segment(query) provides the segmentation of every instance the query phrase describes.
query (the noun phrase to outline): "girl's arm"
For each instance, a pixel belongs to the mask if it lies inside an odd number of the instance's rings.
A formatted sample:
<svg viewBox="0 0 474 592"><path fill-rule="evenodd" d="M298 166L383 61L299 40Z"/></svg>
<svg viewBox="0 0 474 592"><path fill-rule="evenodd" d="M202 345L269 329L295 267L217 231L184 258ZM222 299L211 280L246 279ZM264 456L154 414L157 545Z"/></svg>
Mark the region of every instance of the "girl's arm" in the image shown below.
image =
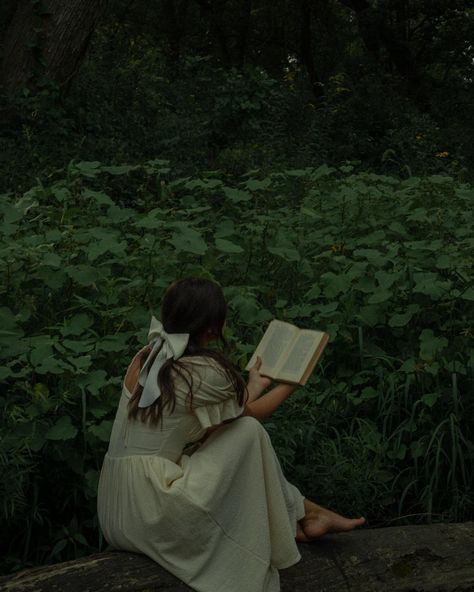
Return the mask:
<svg viewBox="0 0 474 592"><path fill-rule="evenodd" d="M255 365L249 370L249 381L247 387L248 397L243 416L250 416L254 417L260 421L270 416L294 391L298 385L280 384L262 396L262 393L273 381L269 378L265 377L260 374L259 370L262 364L262 360L259 356Z"/></svg>
<svg viewBox="0 0 474 592"><path fill-rule="evenodd" d="M249 380L247 386L247 390L248 398L243 412L241 416L251 416L261 421L271 415L289 396L299 385L280 384L262 396L263 391L272 383L271 379L260 374L259 370L262 364L261 358L257 356L257 363L249 370ZM238 418L225 421L221 424L208 428L205 435L201 441L204 442L213 432L226 423L229 423Z"/></svg>
<svg viewBox="0 0 474 592"><path fill-rule="evenodd" d="M261 421L271 415L294 391L298 385L288 384L283 384L278 385L267 393L256 400L246 404L243 416L251 416Z"/></svg>

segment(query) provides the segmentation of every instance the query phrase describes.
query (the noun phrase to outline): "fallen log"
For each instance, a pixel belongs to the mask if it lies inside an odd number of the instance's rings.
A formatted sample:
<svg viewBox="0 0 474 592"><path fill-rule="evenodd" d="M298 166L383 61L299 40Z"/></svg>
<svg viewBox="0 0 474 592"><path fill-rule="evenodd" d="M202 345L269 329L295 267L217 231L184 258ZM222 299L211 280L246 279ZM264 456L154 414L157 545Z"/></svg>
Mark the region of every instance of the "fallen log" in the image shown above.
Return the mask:
<svg viewBox="0 0 474 592"><path fill-rule="evenodd" d="M303 561L281 572L281 592L459 592L474 591L474 522L457 524L440 524L369 529L327 536L315 542L299 545ZM0 577L0 592L92 592L189 592L189 588L145 556L119 551L110 551L67 562L24 570L16 574Z"/></svg>

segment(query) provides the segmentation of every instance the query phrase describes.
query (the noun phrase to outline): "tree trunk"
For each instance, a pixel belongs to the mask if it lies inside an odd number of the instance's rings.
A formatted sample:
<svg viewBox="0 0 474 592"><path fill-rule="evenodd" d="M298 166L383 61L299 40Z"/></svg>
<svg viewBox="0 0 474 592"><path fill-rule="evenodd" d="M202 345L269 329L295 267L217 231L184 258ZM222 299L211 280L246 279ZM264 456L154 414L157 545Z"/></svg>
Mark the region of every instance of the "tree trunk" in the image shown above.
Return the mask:
<svg viewBox="0 0 474 592"><path fill-rule="evenodd" d="M168 42L167 56L170 66L177 67L180 61L181 55L181 43L186 27L186 21L189 5L189 0L182 0L178 2L175 0L165 0L163 7L166 24L166 31Z"/></svg>
<svg viewBox="0 0 474 592"><path fill-rule="evenodd" d="M384 46L395 68L402 78L413 84L418 83L419 74L416 67L414 56L408 44L404 30L408 24L398 21L396 29L387 21L387 11L384 6L375 8L366 0L339 0L343 4L351 8L356 14L359 30L364 43L369 51L378 61L380 46ZM397 7L397 16L400 18L408 14L403 9L402 3L398 2Z"/></svg>
<svg viewBox="0 0 474 592"><path fill-rule="evenodd" d="M0 81L7 93L12 94L24 87L33 87L45 77L52 80L64 88L76 73L85 54L91 36L107 5L107 0L44 0L35 3L30 0L20 0L5 37Z"/></svg>
<svg viewBox="0 0 474 592"><path fill-rule="evenodd" d="M302 561L288 569L280 571L282 592L474 592L474 522L461 524L442 524L369 529L327 536L316 542L300 545ZM46 592L65 590L72 592L137 592L146 590L150 592L189 592L188 587L147 557L126 552L115 551L93 555L69 562L26 570L14 575L0 577L0 592ZM246 569L243 564L235 569Z"/></svg>
<svg viewBox="0 0 474 592"><path fill-rule="evenodd" d="M226 7L227 0L196 0L201 9L202 14L208 21L210 34L213 41L216 45L222 62L225 66L232 66L232 60L229 45L228 35L225 29L223 14Z"/></svg>
<svg viewBox="0 0 474 592"><path fill-rule="evenodd" d="M305 67L310 81L312 92L316 99L320 98L323 94L323 85L318 77L314 61L313 53L312 38L313 34L312 27L312 16L311 3L307 0L298 0L301 13L301 27L300 50L300 54L301 60Z"/></svg>

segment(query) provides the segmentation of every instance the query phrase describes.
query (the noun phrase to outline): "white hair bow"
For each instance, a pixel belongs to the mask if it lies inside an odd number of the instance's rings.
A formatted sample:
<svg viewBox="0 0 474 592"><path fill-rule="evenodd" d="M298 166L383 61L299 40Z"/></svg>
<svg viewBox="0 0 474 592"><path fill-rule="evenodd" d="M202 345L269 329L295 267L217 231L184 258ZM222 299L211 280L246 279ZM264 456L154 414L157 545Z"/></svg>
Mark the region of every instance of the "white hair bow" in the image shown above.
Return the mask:
<svg viewBox="0 0 474 592"><path fill-rule="evenodd" d="M165 331L161 322L152 316L148 337L148 341L152 348L140 372L138 382L144 388L139 401L138 407L142 408L150 406L160 397L161 393L158 381L158 374L161 367L168 359L172 358L177 359L182 356L187 346L189 338L189 334L170 334ZM158 352L153 362L151 362L157 351Z"/></svg>

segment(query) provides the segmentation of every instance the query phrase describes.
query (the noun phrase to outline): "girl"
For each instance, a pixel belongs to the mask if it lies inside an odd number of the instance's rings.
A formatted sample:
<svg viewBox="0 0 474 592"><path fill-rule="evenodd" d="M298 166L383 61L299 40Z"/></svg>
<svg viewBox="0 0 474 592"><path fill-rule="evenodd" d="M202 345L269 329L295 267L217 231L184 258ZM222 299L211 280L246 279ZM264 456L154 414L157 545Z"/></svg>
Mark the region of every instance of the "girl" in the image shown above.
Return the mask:
<svg viewBox="0 0 474 592"><path fill-rule="evenodd" d="M295 541L309 541L329 532L348 531L364 523L364 518L350 520L327 510L305 499L297 489L285 479L267 433L260 423L284 402L297 387L283 383L263 394L272 381L259 373L261 359L250 371L247 385L222 353L207 347L209 342L216 339L224 343L223 331L226 315L226 306L221 287L208 279L188 278L176 282L167 289L162 304L162 324L153 317L148 337L150 343L134 357L127 372L98 486L98 517L105 539L113 548L146 554L198 592L276 592L280 590L278 570L294 565L301 558Z"/></svg>

